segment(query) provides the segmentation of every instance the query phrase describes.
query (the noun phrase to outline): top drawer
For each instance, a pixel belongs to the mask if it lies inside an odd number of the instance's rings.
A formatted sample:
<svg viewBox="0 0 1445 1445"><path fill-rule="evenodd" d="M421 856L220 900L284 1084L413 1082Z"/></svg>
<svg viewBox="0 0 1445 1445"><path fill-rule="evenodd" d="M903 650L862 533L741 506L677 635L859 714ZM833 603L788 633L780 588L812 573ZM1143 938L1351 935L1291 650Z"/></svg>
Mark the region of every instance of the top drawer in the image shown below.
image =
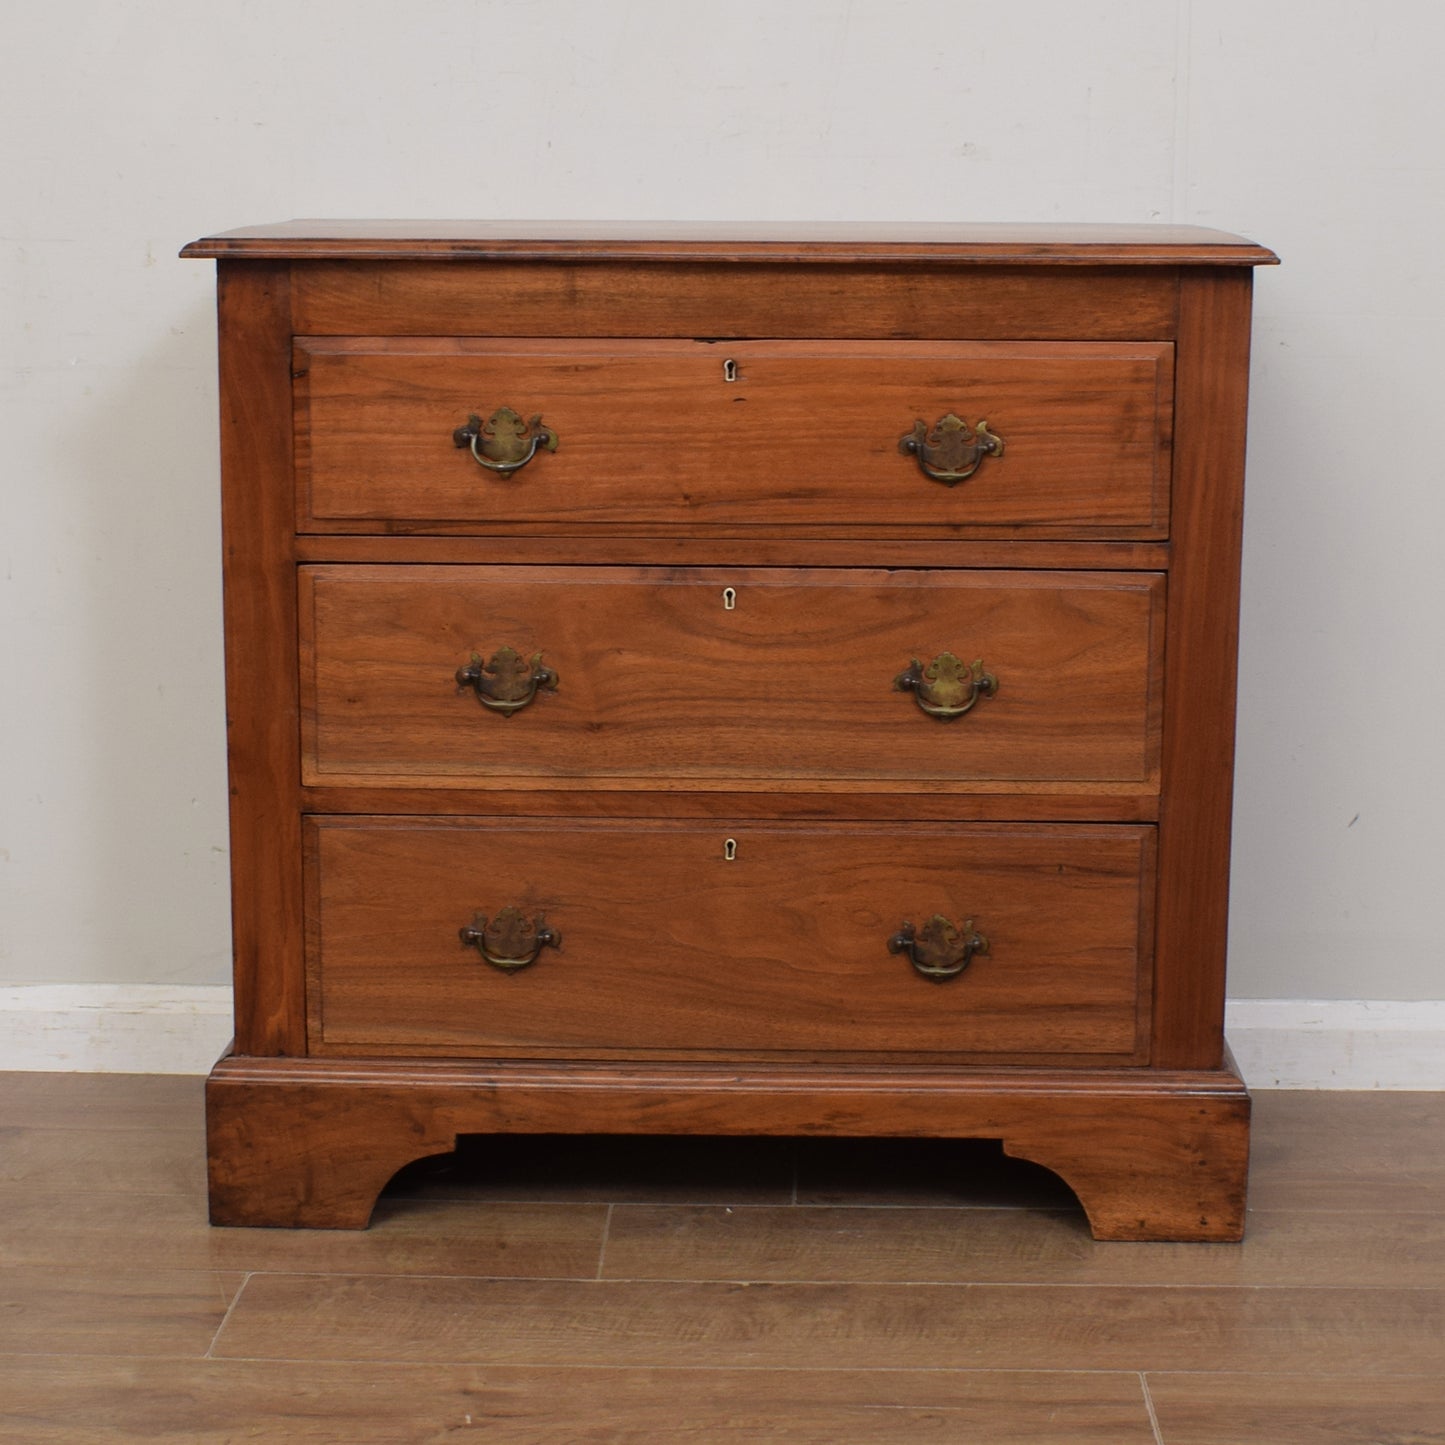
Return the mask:
<svg viewBox="0 0 1445 1445"><path fill-rule="evenodd" d="M733 341L300 337L294 346L298 525L303 532L564 532L596 528L748 534L759 527L817 536L964 536L1153 539L1167 535L1173 347L1166 343ZM473 447L458 433L472 416L487 429ZM915 433L925 443L922 456L900 448ZM529 460L509 468L540 437Z"/></svg>

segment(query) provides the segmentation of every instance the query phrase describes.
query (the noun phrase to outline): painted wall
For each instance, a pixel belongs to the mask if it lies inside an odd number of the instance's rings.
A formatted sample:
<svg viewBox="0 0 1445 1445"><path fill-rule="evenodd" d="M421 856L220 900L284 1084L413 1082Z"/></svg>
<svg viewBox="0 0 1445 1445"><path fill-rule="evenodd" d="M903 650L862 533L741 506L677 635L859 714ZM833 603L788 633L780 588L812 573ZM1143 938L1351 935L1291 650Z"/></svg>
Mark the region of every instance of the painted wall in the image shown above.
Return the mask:
<svg viewBox="0 0 1445 1445"><path fill-rule="evenodd" d="M0 349L0 648L0 982L223 982L227 933L211 265L176 261L179 245L208 230L299 215L1189 221L1235 229L1277 248L1286 265L1259 275L1243 630L1232 993L1256 997L1429 998L1443 995L1438 901L1445 869L1445 771L1439 762L1445 640L1445 497L1438 439L1445 199L1439 141L1445 130L1445 10L1425 0L1379 6L1195 0L772 0L408 0L235 0L222 7L163 0L19 0L7 13L0 69Z"/></svg>

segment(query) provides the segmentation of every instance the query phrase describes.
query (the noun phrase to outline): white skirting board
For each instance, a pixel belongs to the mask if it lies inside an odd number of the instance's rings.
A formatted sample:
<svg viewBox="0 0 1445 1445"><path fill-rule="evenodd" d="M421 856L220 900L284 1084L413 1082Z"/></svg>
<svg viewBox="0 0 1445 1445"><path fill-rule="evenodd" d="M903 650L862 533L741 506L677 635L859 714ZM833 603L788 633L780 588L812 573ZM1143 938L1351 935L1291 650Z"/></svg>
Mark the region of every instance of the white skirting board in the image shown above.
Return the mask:
<svg viewBox="0 0 1445 1445"><path fill-rule="evenodd" d="M230 990L222 986L125 985L28 985L0 987L0 1070L205 1074L228 1044L232 1029ZM1226 1033L1247 1084L1259 1088L1445 1090L1445 1001L1291 1000L1234 1000L1227 1006Z"/></svg>
<svg viewBox="0 0 1445 1445"><path fill-rule="evenodd" d="M1246 1084L1259 1089L1445 1090L1445 1001L1299 1000L1240 1000L1229 1001L1226 1008L1226 1035Z"/></svg>
<svg viewBox="0 0 1445 1445"><path fill-rule="evenodd" d="M0 1070L137 1073L206 1074L229 1043L233 1025L230 988L221 986L59 984L0 987Z"/></svg>

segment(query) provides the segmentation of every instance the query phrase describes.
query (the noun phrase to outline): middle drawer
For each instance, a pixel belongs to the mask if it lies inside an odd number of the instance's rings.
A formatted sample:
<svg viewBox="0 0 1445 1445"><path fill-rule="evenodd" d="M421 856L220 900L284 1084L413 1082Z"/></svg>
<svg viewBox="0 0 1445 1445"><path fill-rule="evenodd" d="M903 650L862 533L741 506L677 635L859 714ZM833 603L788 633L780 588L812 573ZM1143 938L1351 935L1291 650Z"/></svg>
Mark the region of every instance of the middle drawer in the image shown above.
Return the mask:
<svg viewBox="0 0 1445 1445"><path fill-rule="evenodd" d="M300 568L303 782L314 785L609 788L847 782L966 788L1085 782L1095 790L1137 793L1157 787L1165 582L1161 573L360 565L316 565Z"/></svg>

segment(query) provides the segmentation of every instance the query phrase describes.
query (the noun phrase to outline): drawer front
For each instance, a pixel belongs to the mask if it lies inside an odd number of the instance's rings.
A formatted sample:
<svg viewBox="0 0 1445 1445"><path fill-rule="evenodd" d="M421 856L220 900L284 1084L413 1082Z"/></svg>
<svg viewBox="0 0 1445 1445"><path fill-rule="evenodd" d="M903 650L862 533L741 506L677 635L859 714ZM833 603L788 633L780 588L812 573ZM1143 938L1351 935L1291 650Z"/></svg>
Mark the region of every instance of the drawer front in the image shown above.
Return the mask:
<svg viewBox="0 0 1445 1445"><path fill-rule="evenodd" d="M310 784L608 788L874 785L1011 790L1063 783L1138 794L1157 788L1164 581L1159 574L884 571L829 569L671 569L333 565L301 568L303 781Z"/></svg>
<svg viewBox="0 0 1445 1445"><path fill-rule="evenodd" d="M295 349L300 530L566 531L581 525L711 531L763 527L830 535L865 526L872 534L1160 537L1167 527L1173 348L1167 343L985 343L300 338ZM968 429L921 459L950 480L936 481L899 444L921 422L926 439L951 414ZM508 467L531 442L508 451L496 438L540 415L549 437L514 473L493 471L479 461ZM453 435L474 415L487 424L505 407L517 418L499 418L474 454ZM967 442L981 422L1001 445L993 455L969 451Z"/></svg>
<svg viewBox="0 0 1445 1445"><path fill-rule="evenodd" d="M311 1046L314 1052L550 1055L795 1053L940 1054L1140 1061L1148 988L1154 841L1151 827L740 825L464 819L447 822L324 817L308 820ZM909 956L907 924L922 968L958 971L941 983L921 972ZM535 946L549 932L558 946Z"/></svg>

